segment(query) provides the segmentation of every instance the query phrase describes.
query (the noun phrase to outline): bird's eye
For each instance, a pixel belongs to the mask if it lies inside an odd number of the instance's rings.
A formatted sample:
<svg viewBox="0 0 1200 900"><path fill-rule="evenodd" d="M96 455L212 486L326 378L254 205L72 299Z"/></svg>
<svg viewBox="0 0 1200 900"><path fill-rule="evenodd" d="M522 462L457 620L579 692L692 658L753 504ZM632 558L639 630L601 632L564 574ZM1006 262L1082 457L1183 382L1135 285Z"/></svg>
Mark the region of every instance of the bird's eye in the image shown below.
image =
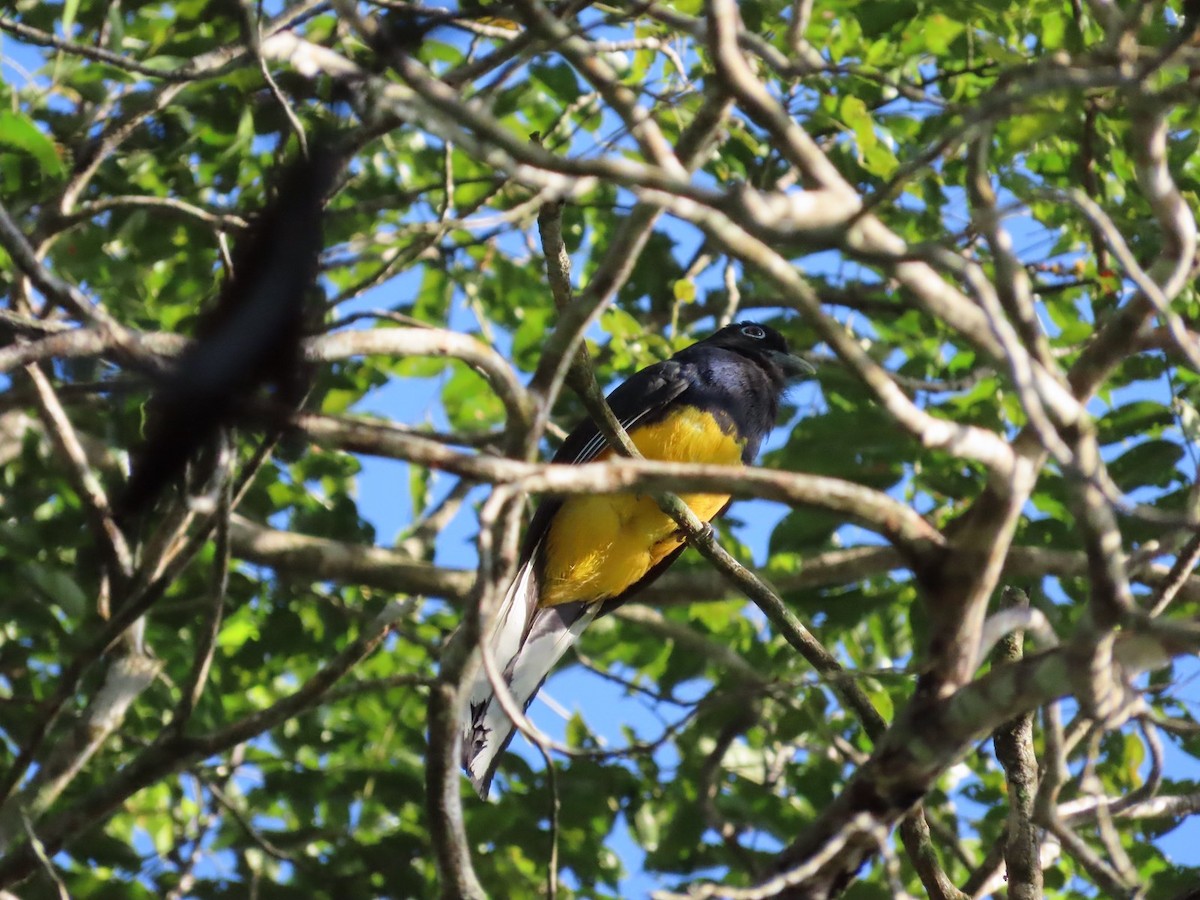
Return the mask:
<svg viewBox="0 0 1200 900"><path fill-rule="evenodd" d="M748 337L760 340L766 338L766 333L763 328L757 325L749 325L741 328L741 333Z"/></svg>

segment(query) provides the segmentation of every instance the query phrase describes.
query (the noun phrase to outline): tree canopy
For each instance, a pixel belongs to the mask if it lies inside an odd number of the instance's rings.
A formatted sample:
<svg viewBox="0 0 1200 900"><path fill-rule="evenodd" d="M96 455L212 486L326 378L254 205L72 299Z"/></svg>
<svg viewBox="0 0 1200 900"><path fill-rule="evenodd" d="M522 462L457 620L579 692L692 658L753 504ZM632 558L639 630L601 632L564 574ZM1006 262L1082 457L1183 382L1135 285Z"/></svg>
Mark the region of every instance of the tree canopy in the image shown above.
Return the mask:
<svg viewBox="0 0 1200 900"><path fill-rule="evenodd" d="M265 2L16 0L0 18L0 385L0 888L28 897L688 896L1182 896L1200 881L1195 845L1200 749L1192 690L1200 641L1200 458L1200 300L1195 291L1200 122L1196 4L1064 0L860 3L841 0L466 1L451 9L396 0ZM479 628L509 576L527 497L624 489L654 494L713 489L743 497L712 536L682 521L694 547L640 599L595 622L548 688L565 715L535 704L533 741L507 754L491 802L478 802L458 770L454 713ZM327 147L344 162L325 202L318 278L302 308L304 401L240 381L225 419L231 439L194 448L192 467L135 523L113 513L167 383L191 377L188 352L290 166ZM542 463L575 422L605 414L599 391L734 320L769 323L818 366L814 383L794 392L758 469L724 471L627 459L563 470Z"/></svg>

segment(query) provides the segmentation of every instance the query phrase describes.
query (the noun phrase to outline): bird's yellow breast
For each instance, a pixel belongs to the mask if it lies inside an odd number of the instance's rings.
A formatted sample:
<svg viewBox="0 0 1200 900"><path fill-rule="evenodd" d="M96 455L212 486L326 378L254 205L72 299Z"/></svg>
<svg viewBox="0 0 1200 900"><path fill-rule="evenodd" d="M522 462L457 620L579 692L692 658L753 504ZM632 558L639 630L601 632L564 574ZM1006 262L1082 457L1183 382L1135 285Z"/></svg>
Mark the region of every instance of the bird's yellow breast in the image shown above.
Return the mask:
<svg viewBox="0 0 1200 900"><path fill-rule="evenodd" d="M548 606L579 600L592 601L619 596L683 542L673 521L660 510L652 498L643 495L619 494L568 497L556 512L546 533L541 572L541 605ZM722 427L710 413L686 406L659 422L630 431L631 440L644 457L655 460L740 465L744 442ZM680 496L702 521L710 521L731 498L723 494L684 494ZM608 458L612 451L605 451L599 458Z"/></svg>

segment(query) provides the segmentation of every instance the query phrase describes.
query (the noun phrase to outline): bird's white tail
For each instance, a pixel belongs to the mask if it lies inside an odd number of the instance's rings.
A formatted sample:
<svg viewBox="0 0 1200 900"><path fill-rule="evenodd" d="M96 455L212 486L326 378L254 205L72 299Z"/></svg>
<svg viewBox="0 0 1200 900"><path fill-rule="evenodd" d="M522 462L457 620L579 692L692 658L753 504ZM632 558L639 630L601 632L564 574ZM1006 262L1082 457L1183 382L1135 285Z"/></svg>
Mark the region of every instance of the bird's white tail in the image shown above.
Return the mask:
<svg viewBox="0 0 1200 900"><path fill-rule="evenodd" d="M601 604L569 603L547 608L538 608L538 587L531 562L519 571L490 624L485 638L499 671L518 705L523 709L527 707L556 663L595 616ZM486 672L481 668L471 688L462 721L462 765L479 795L486 800L500 756L512 738L515 726L496 699Z"/></svg>

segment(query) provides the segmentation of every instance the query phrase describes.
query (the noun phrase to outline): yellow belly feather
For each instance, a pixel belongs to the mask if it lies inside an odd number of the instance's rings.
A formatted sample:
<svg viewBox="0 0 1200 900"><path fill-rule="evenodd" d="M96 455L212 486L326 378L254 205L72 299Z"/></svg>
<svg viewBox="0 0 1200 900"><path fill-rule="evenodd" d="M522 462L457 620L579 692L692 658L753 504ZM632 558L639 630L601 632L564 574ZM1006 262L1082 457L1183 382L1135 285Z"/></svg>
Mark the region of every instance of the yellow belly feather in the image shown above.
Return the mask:
<svg viewBox="0 0 1200 900"><path fill-rule="evenodd" d="M558 510L547 533L543 559L541 605L550 606L578 600L593 601L620 595L681 544L675 523L661 511L651 497L630 494L569 496ZM660 423L633 430L630 438L644 457L655 460L740 465L743 442L723 430L711 414L687 407ZM681 494L682 499L702 521L710 521L729 500L728 494ZM598 458L604 459L612 453L607 451Z"/></svg>

